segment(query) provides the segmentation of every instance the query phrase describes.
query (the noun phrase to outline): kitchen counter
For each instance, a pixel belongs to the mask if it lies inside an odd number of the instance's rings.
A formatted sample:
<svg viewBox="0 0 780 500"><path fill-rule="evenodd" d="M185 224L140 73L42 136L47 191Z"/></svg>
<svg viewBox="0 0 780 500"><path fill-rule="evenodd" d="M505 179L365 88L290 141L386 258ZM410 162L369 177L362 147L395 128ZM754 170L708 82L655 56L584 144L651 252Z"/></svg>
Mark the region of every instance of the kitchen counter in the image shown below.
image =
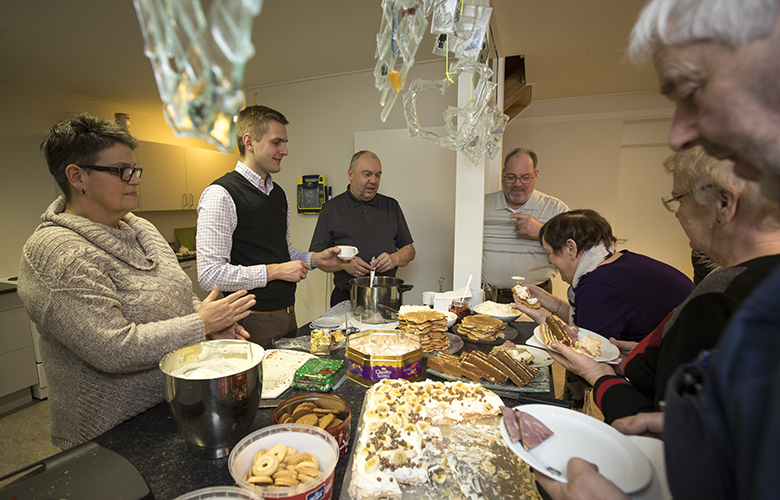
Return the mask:
<svg viewBox="0 0 780 500"><path fill-rule="evenodd" d="M185 441L180 435L165 403L158 405L104 433L92 441L123 456L138 469L149 485L157 500L169 500L188 492L211 486L234 484L228 470L228 457L212 460L197 459L187 451ZM351 436L354 444L366 387L347 379L331 393L347 401L352 411ZM333 498L339 498L350 455L349 453L338 462L335 472ZM253 431L273 424L273 408L261 408L254 422ZM534 325L512 324L521 332L517 342L528 336ZM309 335L309 324L299 328L295 335ZM477 347L483 350L492 346L476 346L466 343L465 349ZM339 349L334 356L343 359L344 351ZM305 391L294 391L283 396L288 397ZM506 399L507 404L516 405L516 401ZM541 399L542 395L532 395Z"/></svg>

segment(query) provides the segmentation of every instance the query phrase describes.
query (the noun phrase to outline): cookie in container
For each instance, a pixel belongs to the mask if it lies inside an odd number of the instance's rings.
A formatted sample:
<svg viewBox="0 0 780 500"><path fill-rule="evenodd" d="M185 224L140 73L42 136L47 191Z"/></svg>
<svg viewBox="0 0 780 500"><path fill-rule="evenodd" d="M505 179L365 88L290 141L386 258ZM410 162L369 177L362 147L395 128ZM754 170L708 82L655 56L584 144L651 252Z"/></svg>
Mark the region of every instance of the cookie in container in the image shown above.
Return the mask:
<svg viewBox="0 0 780 500"><path fill-rule="evenodd" d="M310 424L322 428L334 437L338 445L340 458L346 455L350 444L351 428L351 410L347 402L340 398L331 394L313 393L295 395L287 399L278 405L274 412L274 420L275 424L294 423L307 414L320 414L317 423ZM322 410L331 410L332 417L328 418L327 413L311 411L307 412L300 411L298 415L295 410L301 408L304 403L310 403L315 407ZM291 418L296 415L296 419Z"/></svg>
<svg viewBox="0 0 780 500"><path fill-rule="evenodd" d="M422 378L422 344L417 336L398 330L367 330L348 336L346 352L347 377L365 386L370 386L383 379L403 379L412 382Z"/></svg>

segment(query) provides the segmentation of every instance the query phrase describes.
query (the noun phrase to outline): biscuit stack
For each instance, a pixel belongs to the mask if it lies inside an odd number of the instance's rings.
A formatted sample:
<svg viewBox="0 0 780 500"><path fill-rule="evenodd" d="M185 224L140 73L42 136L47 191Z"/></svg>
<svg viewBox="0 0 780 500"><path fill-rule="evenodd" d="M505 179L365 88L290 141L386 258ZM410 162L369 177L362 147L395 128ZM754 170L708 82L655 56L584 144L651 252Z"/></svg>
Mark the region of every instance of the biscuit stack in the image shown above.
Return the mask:
<svg viewBox="0 0 780 500"><path fill-rule="evenodd" d="M344 421L338 417L341 411L334 409L321 408L310 402L304 402L292 409L292 413L284 413L278 417L278 422L283 424L288 423L293 423L302 424L320 427L322 429L327 429L338 425Z"/></svg>
<svg viewBox="0 0 780 500"><path fill-rule="evenodd" d="M461 322L458 328L458 334L465 335L471 340L484 341L495 341L498 337L503 338L506 326L506 323L496 318L485 315L478 314L474 315L466 316Z"/></svg>
<svg viewBox="0 0 780 500"><path fill-rule="evenodd" d="M399 329L418 336L421 342L423 353L429 353L435 351L443 351L449 348L450 343L446 334L447 326L447 318L443 313L433 310L427 311L417 311L405 313L398 316L399 325Z"/></svg>

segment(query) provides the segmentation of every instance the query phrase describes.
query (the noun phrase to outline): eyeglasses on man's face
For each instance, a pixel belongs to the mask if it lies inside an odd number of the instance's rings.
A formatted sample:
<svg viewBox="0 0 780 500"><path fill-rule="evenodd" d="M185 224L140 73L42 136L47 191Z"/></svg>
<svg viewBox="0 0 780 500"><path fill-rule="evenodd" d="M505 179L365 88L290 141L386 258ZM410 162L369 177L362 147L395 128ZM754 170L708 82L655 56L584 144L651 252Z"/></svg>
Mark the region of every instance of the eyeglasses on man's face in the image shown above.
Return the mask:
<svg viewBox="0 0 780 500"><path fill-rule="evenodd" d="M117 173L122 181L129 182L134 174L140 179L144 168L132 167L113 167L89 165L80 165L80 168L96 170L97 171L113 172Z"/></svg>
<svg viewBox="0 0 780 500"><path fill-rule="evenodd" d="M515 184L518 180L523 184L527 184L531 182L535 177L536 173L532 174L527 174L522 176L518 176L511 174L507 174L503 175L504 181L511 185L511 184Z"/></svg>

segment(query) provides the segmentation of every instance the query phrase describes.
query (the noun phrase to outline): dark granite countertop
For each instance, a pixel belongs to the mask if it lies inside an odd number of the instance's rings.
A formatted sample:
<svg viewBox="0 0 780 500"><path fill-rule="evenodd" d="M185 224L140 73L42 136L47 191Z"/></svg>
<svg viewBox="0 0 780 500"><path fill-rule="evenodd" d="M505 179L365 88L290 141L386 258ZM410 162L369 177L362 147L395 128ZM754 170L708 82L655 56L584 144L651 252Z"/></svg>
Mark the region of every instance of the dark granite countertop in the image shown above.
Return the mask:
<svg viewBox="0 0 780 500"><path fill-rule="evenodd" d="M137 468L149 485L157 500L170 500L191 491L211 486L234 485L228 469L228 458L209 460L196 458L187 451L185 440L180 435L166 404L159 404L97 437L92 441L121 455ZM347 379L331 393L347 401L352 411L351 436L353 446L366 388L351 379ZM339 499L351 449L349 453L338 462L335 472L333 498ZM273 408L261 408L254 422L253 431L273 424ZM516 326L521 331L517 343L528 337L533 325L530 323L528 332ZM309 335L309 324L298 329L297 335ZM489 350L490 346L477 346L467 343L465 349L470 350L476 348ZM344 351L340 350L331 357L344 359ZM305 391L293 391L283 396L291 396ZM507 404L516 405L517 401L506 399Z"/></svg>

